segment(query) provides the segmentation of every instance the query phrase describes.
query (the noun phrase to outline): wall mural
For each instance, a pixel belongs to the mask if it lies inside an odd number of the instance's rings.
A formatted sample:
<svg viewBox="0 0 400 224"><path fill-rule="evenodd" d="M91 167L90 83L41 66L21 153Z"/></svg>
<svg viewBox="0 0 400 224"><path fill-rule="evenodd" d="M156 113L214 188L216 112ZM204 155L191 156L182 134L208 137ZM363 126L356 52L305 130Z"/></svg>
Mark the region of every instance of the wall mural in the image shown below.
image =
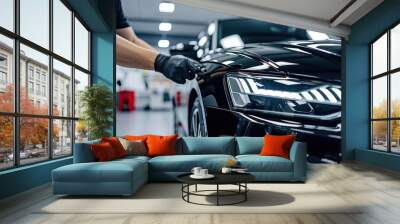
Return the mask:
<svg viewBox="0 0 400 224"><path fill-rule="evenodd" d="M182 136L263 136L267 133L272 134L296 134L298 140L307 142L308 146L309 161L320 162L340 162L341 158L340 148L341 134L341 39L325 34L269 23L246 19L225 19L211 23L206 31L200 34L197 43L179 44L170 49L170 54L181 54L203 62L207 70L184 85L172 85L168 93L171 96L174 132Z"/></svg>

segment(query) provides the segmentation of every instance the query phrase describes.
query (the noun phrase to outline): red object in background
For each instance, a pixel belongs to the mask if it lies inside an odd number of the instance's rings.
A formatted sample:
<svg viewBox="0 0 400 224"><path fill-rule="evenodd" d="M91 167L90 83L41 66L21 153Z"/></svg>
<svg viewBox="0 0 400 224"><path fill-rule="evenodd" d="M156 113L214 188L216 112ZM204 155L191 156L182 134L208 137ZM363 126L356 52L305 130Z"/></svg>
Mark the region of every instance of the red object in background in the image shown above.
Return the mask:
<svg viewBox="0 0 400 224"><path fill-rule="evenodd" d="M134 91L130 91L124 90L119 92L119 103L118 107L119 111L134 111L135 109L135 93Z"/></svg>
<svg viewBox="0 0 400 224"><path fill-rule="evenodd" d="M181 106L182 104L182 93L179 91L177 91L176 94L176 106Z"/></svg>

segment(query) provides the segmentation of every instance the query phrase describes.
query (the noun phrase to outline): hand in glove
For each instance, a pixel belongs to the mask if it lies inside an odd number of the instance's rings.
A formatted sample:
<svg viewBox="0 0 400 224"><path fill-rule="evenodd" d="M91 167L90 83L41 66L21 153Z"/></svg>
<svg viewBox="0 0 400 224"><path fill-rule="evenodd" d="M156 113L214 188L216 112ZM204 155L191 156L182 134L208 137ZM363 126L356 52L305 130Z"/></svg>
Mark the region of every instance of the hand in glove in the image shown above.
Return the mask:
<svg viewBox="0 0 400 224"><path fill-rule="evenodd" d="M186 57L179 55L171 56L167 56L160 53L156 58L154 66L155 70L161 73L166 77L175 82L183 85L186 81L186 79L191 80L195 78L195 74L201 72L203 68L202 64Z"/></svg>

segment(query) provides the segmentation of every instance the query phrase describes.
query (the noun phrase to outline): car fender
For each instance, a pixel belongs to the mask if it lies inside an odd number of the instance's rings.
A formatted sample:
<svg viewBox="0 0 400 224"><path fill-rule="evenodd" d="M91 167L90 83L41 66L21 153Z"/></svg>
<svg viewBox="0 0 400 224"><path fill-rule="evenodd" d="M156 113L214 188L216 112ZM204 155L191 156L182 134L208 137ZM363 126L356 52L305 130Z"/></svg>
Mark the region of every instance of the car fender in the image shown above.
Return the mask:
<svg viewBox="0 0 400 224"><path fill-rule="evenodd" d="M186 82L186 86L187 84L189 90L188 92L189 94L193 92L191 91L195 91L196 94L199 98L201 106L202 107L204 112L203 115L203 120L206 121L206 117L205 115L206 111L204 105L202 96L199 85L197 79L192 79L194 80L189 80ZM186 120L187 124L187 128L189 131L189 126L190 112L191 108L189 107L190 103L188 100L187 107L187 115ZM207 122L204 123L205 126L206 136L208 135ZM190 98L189 99L190 101Z"/></svg>

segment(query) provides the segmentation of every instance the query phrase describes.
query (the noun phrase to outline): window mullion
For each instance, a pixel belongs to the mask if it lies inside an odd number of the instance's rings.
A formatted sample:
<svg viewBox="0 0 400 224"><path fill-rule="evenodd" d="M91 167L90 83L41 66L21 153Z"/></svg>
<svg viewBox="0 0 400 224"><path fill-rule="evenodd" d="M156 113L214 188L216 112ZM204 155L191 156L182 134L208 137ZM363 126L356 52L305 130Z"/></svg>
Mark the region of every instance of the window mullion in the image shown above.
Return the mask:
<svg viewBox="0 0 400 224"><path fill-rule="evenodd" d="M20 99L20 78L19 80L20 72L20 43L18 38L14 38L14 69L13 67L14 72L14 111L17 115L20 111L19 101ZM20 131L20 120L18 116L14 116L14 132L13 136L14 140L14 165L19 167L20 163L20 155L19 151L20 147L19 141ZM19 16L20 0L14 0L14 30L18 36L20 31L19 27L20 23Z"/></svg>
<svg viewBox="0 0 400 224"><path fill-rule="evenodd" d="M48 86L48 95L49 101L48 99L49 108L48 112L50 117L49 116L48 123L48 140L49 144L48 145L49 159L53 159L53 118L52 120L53 112L53 63L53 59L52 55L49 55L49 62L48 81L49 85ZM49 48L50 52L53 52L53 0L49 0Z"/></svg>
<svg viewBox="0 0 400 224"><path fill-rule="evenodd" d="M374 147L374 142L373 144L374 139L373 132L373 125L375 120L373 116L373 102L374 104L373 97L373 91L374 87L373 82L376 78L377 77L373 76L373 48L371 44L370 49L370 88L370 93L369 91L370 97L370 108L369 106L370 114L370 129L369 127L370 133L370 148L373 149Z"/></svg>
<svg viewBox="0 0 400 224"><path fill-rule="evenodd" d="M0 27L0 34L12 39L13 43L12 57L13 63L9 63L10 76L12 76L14 86L13 91L13 111L8 112L0 112L0 116L9 116L12 120L13 124L12 131L13 136L12 140L13 148L13 168L44 161L33 162L25 160L24 149L29 149L31 142L24 147L24 139L21 139L21 132L24 132L23 126L24 118L27 120L32 119L36 122L40 119L47 119L45 124L48 124L47 135L41 141L47 138L47 152L40 150L40 153L49 153L46 158L41 156L44 160L55 159L53 141L53 133L56 127L52 125L58 120L62 120L61 125L71 136L71 151L74 151L76 121L80 119L75 114L75 93L76 95L75 80L76 72L82 72L90 76L88 86L92 84L91 73L92 69L91 50L91 33L87 26L79 20L86 30L88 34L88 69L76 64L75 55L75 47L76 43L75 36L75 18L79 19L77 15L66 1L60 0L70 11L70 19L72 29L69 35L71 35L71 50L71 59L65 58L60 54L54 53L54 29L55 23L54 18L55 8L57 11L57 3L52 0L48 0L49 9L48 13L49 19L48 27L49 31L48 37L49 39L48 48L38 44L29 38L21 36L21 4L25 3L20 0L13 0L13 31ZM48 56L48 71L46 83L44 78L45 72L40 72L40 88L36 89L31 97L37 95L45 100L47 94L48 109L47 114L25 110L23 106L25 105L21 97L26 87L27 95L29 91L29 77L28 66L24 67L25 63L25 57L23 53L25 47ZM55 84L53 79L57 68L54 68L56 59L65 64L70 66L71 70L71 78L68 82L71 87L66 89L69 91L67 95L67 104L71 104L67 115L55 115L53 106L54 102L53 91ZM32 60L36 60L35 56L31 56ZM37 98L29 98L29 100L35 99L39 102ZM21 110L26 113L21 114ZM62 132L61 135L66 136ZM63 144L65 142L60 140Z"/></svg>
<svg viewBox="0 0 400 224"><path fill-rule="evenodd" d="M72 13L71 19L72 27L72 31L71 36L72 34L71 42L72 40L71 56L72 62L74 66L72 66L72 71L71 75L72 75L71 79L72 79L71 85L72 97L71 114L72 112L71 117L75 118L75 19L74 21L75 16L75 12L73 10ZM75 131L76 121L74 120L72 121L71 140L71 145L72 155L74 154L75 136Z"/></svg>
<svg viewBox="0 0 400 224"><path fill-rule="evenodd" d="M388 114L388 118L390 118L392 117L391 108L391 75L389 72L387 75L387 88L388 90L387 95L388 101L387 106ZM390 69L390 47L391 49L390 42L390 29L387 33L387 71L391 70ZM392 126L391 123L391 119L389 119L388 122L388 128L387 132L388 138L388 149L387 147L388 152L391 152L391 147L392 143L391 136L391 130Z"/></svg>

